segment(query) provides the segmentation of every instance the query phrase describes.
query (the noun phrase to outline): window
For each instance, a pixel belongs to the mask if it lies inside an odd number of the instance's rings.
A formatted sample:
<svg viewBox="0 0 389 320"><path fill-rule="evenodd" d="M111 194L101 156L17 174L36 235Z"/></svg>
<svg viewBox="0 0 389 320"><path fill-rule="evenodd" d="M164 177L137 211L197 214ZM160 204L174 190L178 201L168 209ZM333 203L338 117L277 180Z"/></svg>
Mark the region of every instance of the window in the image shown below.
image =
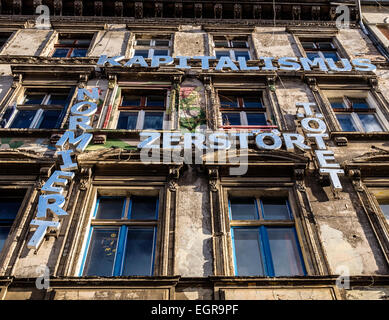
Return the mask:
<svg viewBox="0 0 389 320"><path fill-rule="evenodd" d="M343 96L345 97L333 98L329 99L334 112L339 123L343 131L352 132L360 131L361 132L380 132L384 131L383 126L376 113L376 109L371 107L366 98L359 98L351 97Z"/></svg>
<svg viewBox="0 0 389 320"><path fill-rule="evenodd" d="M234 259L235 273L238 276L286 276L305 275L306 273L301 251L296 232L294 219L287 198L232 197L229 197L229 212Z"/></svg>
<svg viewBox="0 0 389 320"><path fill-rule="evenodd" d="M71 94L72 90L66 89L57 89L53 90L41 89L27 89L22 99L21 103L8 108L2 118L2 126L8 128L33 128L46 129L59 128L60 126L71 98Z"/></svg>
<svg viewBox="0 0 389 320"><path fill-rule="evenodd" d="M376 198L382 213L389 225L389 189L379 188L375 189L373 189L372 192L375 197Z"/></svg>
<svg viewBox="0 0 389 320"><path fill-rule="evenodd" d="M162 90L148 91L137 90L135 91L129 90L131 91L124 91L122 95L121 105L119 107L119 118L117 124L117 129L138 130L146 129L163 130L163 124L166 96L166 92Z"/></svg>
<svg viewBox="0 0 389 320"><path fill-rule="evenodd" d="M141 56L146 59L147 58L151 58L154 56L169 56L170 52L171 44L171 36L169 35L156 36L150 37L137 35L134 44L134 56Z"/></svg>
<svg viewBox="0 0 389 320"><path fill-rule="evenodd" d="M93 35L89 34L64 34L60 33L57 42L54 46L54 50L52 56L53 57L63 58L80 57L86 57Z"/></svg>
<svg viewBox="0 0 389 320"><path fill-rule="evenodd" d="M301 44L305 51L308 58L312 60L316 58L324 58L322 59L331 58L335 63L341 59L338 54L337 49L333 43L333 39L323 39L319 40L309 39L300 39Z"/></svg>
<svg viewBox="0 0 389 320"><path fill-rule="evenodd" d="M250 52L249 48L248 37L246 36L237 36L233 37L221 36L213 36L214 45L215 51L215 55L218 60L221 57L226 56L231 58L231 60L238 61L238 57L243 57L246 61L251 60Z"/></svg>
<svg viewBox="0 0 389 320"><path fill-rule="evenodd" d="M2 48L8 40L10 37L12 33L6 32L0 32L0 48Z"/></svg>
<svg viewBox="0 0 389 320"><path fill-rule="evenodd" d="M223 125L227 126L231 125L236 126L264 126L268 125L266 113L266 109L263 104L261 92L248 94L239 94L235 92L219 91L218 93L220 104L220 109L222 113Z"/></svg>
<svg viewBox="0 0 389 320"><path fill-rule="evenodd" d="M158 213L158 198L147 196L132 196L130 197L98 197L96 206L92 220L86 251L83 260L81 275L86 276L132 276L136 275L147 276L153 275L153 270L155 251Z"/></svg>
<svg viewBox="0 0 389 320"><path fill-rule="evenodd" d="M5 193L3 190L0 194L0 252L1 252L8 237L12 226L21 205L23 197L18 190L14 190L10 191L9 190Z"/></svg>

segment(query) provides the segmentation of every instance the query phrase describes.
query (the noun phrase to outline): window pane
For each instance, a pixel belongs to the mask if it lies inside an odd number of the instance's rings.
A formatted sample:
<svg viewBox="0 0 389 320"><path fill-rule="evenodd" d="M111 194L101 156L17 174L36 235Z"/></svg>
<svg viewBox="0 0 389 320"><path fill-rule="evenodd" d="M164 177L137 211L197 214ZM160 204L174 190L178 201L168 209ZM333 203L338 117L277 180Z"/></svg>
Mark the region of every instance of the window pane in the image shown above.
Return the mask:
<svg viewBox="0 0 389 320"><path fill-rule="evenodd" d="M214 41L214 44L216 48L224 48L222 47L226 48L229 47L228 42L229 41L217 40L219 41Z"/></svg>
<svg viewBox="0 0 389 320"><path fill-rule="evenodd" d="M143 129L149 129L162 130L163 122L163 113L161 112L147 112L145 113L144 124Z"/></svg>
<svg viewBox="0 0 389 320"><path fill-rule="evenodd" d="M311 42L305 41L307 42L301 42L303 48L306 49L316 49L316 47L314 43L315 42Z"/></svg>
<svg viewBox="0 0 389 320"><path fill-rule="evenodd" d="M291 220L290 214L288 208L287 201L286 199L268 198L263 198L265 199L261 199L263 210L264 219L269 220Z"/></svg>
<svg viewBox="0 0 389 320"><path fill-rule="evenodd" d="M247 117L248 125L267 125L266 118L266 117L264 113L246 113Z"/></svg>
<svg viewBox="0 0 389 320"><path fill-rule="evenodd" d="M29 128L33 119L34 119L37 110L19 110L16 115L12 123L11 128Z"/></svg>
<svg viewBox="0 0 389 320"><path fill-rule="evenodd" d="M57 123L61 114L62 110L44 110L38 124L37 123L37 128L44 129L48 129L55 128L57 127Z"/></svg>
<svg viewBox="0 0 389 320"><path fill-rule="evenodd" d="M238 113L224 113L222 114L223 120L223 125L239 125L241 124L240 119L240 114Z"/></svg>
<svg viewBox="0 0 389 320"><path fill-rule="evenodd" d="M358 116L362 124L365 131L366 132L379 132L383 131L382 127L379 123L375 115L373 114L358 114Z"/></svg>
<svg viewBox="0 0 389 320"><path fill-rule="evenodd" d="M165 46L165 47L169 46L169 40L155 40L155 46Z"/></svg>
<svg viewBox="0 0 389 320"><path fill-rule="evenodd" d="M233 96L219 95L220 104L221 108L229 108L234 107L232 108L238 107L238 104L237 97Z"/></svg>
<svg viewBox="0 0 389 320"><path fill-rule="evenodd" d="M332 99L330 100L331 106L334 109L344 109L346 108L345 104L344 104L342 99Z"/></svg>
<svg viewBox="0 0 389 320"><path fill-rule="evenodd" d="M389 221L389 200L385 201L380 201L380 203L379 204L382 211L386 219Z"/></svg>
<svg viewBox="0 0 389 320"><path fill-rule="evenodd" d="M137 275L149 276L152 275L152 271L154 244L154 228L144 228L140 229L134 228L129 228L127 233L127 237L122 276Z"/></svg>
<svg viewBox="0 0 389 320"><path fill-rule="evenodd" d="M86 57L88 49L84 49L76 48L72 51L71 57Z"/></svg>
<svg viewBox="0 0 389 320"><path fill-rule="evenodd" d="M57 43L61 45L73 45L75 41L74 39L59 39Z"/></svg>
<svg viewBox="0 0 389 320"><path fill-rule="evenodd" d="M140 106L141 97L139 96L133 95L129 95L125 94L123 97L121 105L124 106Z"/></svg>
<svg viewBox="0 0 389 320"><path fill-rule="evenodd" d="M54 52L52 56L53 57L57 57L61 58L63 57L67 57L68 53L70 49L66 48L57 48Z"/></svg>
<svg viewBox="0 0 389 320"><path fill-rule="evenodd" d="M369 109L369 106L365 99L349 99L351 103L353 108L355 109L364 110Z"/></svg>
<svg viewBox="0 0 389 320"><path fill-rule="evenodd" d="M11 227L9 226L1 226L0 224L0 253L3 248L9 234Z"/></svg>
<svg viewBox="0 0 389 320"><path fill-rule="evenodd" d="M235 48L247 48L248 46L246 42L247 41L232 41L232 46Z"/></svg>
<svg viewBox="0 0 389 320"><path fill-rule="evenodd" d="M136 45L143 46L150 46L150 40L137 40L136 43Z"/></svg>
<svg viewBox="0 0 389 320"><path fill-rule="evenodd" d="M351 114L336 114L337 119L342 129L342 131L352 132L354 131L358 131L352 119Z"/></svg>
<svg viewBox="0 0 389 320"><path fill-rule="evenodd" d="M334 49L334 47L332 43L330 42L317 42L317 45L319 49L324 50Z"/></svg>
<svg viewBox="0 0 389 320"><path fill-rule="evenodd" d="M162 95L148 95L146 105L149 106L160 107L164 107L165 103L165 97Z"/></svg>
<svg viewBox="0 0 389 320"><path fill-rule="evenodd" d="M30 105L41 104L45 96L44 94L31 94L27 93L23 103L25 105Z"/></svg>
<svg viewBox="0 0 389 320"><path fill-rule="evenodd" d="M112 276L117 246L119 230L119 227L115 227L111 228L93 228L92 234L89 246L87 258L85 264L83 275L110 276Z"/></svg>
<svg viewBox="0 0 389 320"><path fill-rule="evenodd" d="M236 272L238 276L260 276L264 275L264 269L262 259L261 251L261 247L258 228L234 228L233 231L235 255L236 267L237 268Z"/></svg>
<svg viewBox="0 0 389 320"><path fill-rule="evenodd" d="M230 57L230 55L229 51L216 51L216 58L219 59L222 57Z"/></svg>
<svg viewBox="0 0 389 320"><path fill-rule="evenodd" d="M231 198L230 201L231 216L232 220L259 220L258 213L255 202L256 202L255 198Z"/></svg>
<svg viewBox="0 0 389 320"><path fill-rule="evenodd" d="M23 199L6 199L2 198L1 200L0 198L0 222L6 220L14 220L20 207L22 200Z"/></svg>
<svg viewBox="0 0 389 320"><path fill-rule="evenodd" d="M246 61L250 60L250 56L248 51L234 51L235 53L235 58L237 61L239 57L241 57L245 58Z"/></svg>
<svg viewBox="0 0 389 320"><path fill-rule="evenodd" d="M8 107L3 115L3 116L0 122L0 127L2 128L6 127L5 126L8 122L11 116L12 115L15 108L11 106L12 107Z"/></svg>
<svg viewBox="0 0 389 320"><path fill-rule="evenodd" d="M60 105L65 106L67 102L68 96L68 94L51 94L49 99L47 103L49 105Z"/></svg>
<svg viewBox="0 0 389 320"><path fill-rule="evenodd" d="M157 218L156 215L157 198L155 197L133 196L131 199L131 212L130 219L149 220L153 220Z"/></svg>
<svg viewBox="0 0 389 320"><path fill-rule="evenodd" d="M316 58L320 58L320 57L319 53L315 52L307 52L306 54L308 59L309 58L310 60L314 60Z"/></svg>
<svg viewBox="0 0 389 320"><path fill-rule="evenodd" d="M147 50L135 50L134 55L135 56L141 56L146 59L147 58L148 58L149 51Z"/></svg>
<svg viewBox="0 0 389 320"><path fill-rule="evenodd" d="M293 228L267 228L269 242L273 264L275 276L285 276L302 275L304 274L302 264L294 230Z"/></svg>
<svg viewBox="0 0 389 320"><path fill-rule="evenodd" d="M125 203L125 199L123 198L99 198L99 201L97 210L96 215L96 219L121 219L124 205Z"/></svg>
<svg viewBox="0 0 389 320"><path fill-rule="evenodd" d="M260 108L264 107L262 105L261 99L258 97L244 97L244 107L247 108Z"/></svg>
<svg viewBox="0 0 389 320"><path fill-rule="evenodd" d="M322 52L325 58L328 58L333 59L334 63L335 62L339 61L339 58L336 52L324 51Z"/></svg>
<svg viewBox="0 0 389 320"><path fill-rule="evenodd" d="M154 54L152 55L157 56L168 56L168 50L154 50Z"/></svg>
<svg viewBox="0 0 389 320"><path fill-rule="evenodd" d="M79 46L85 47L89 47L91 40L87 39L78 39L77 41L76 39L76 44Z"/></svg>
<svg viewBox="0 0 389 320"><path fill-rule="evenodd" d="M117 129L123 129L132 130L136 129L137 118L138 114L137 112L120 112L119 121L118 119Z"/></svg>

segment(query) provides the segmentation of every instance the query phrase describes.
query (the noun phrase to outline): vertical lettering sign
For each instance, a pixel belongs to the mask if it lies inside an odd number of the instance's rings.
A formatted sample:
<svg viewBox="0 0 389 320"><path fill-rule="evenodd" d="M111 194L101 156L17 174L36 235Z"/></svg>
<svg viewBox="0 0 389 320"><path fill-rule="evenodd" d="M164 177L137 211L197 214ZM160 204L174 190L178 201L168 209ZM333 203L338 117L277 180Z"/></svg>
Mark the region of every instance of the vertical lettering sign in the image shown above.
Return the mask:
<svg viewBox="0 0 389 320"><path fill-rule="evenodd" d="M297 107L302 106L304 109L304 113L298 113L297 116L300 120L301 126L307 137L308 138L313 138L315 141L317 149L315 153L319 166L319 171L320 175L328 175L330 179L332 189L336 192L342 191L342 186L339 179L339 175L344 175L344 170L340 168L340 164L335 162L334 151L327 150L327 146L324 140L328 138L326 123L322 120L323 115L318 113L314 113L311 107L315 106L315 103L299 102L295 104ZM333 160L334 162L328 162Z"/></svg>
<svg viewBox="0 0 389 320"><path fill-rule="evenodd" d="M49 178L43 186L39 198L36 217L30 224L35 231L27 245L29 249L37 250L41 244L46 234L53 231L59 232L61 224L60 220L68 214L63 208L66 201L65 197L67 184L73 179L75 175L73 171L78 171L78 164L72 160L72 156L85 150L92 139L93 135L84 131L91 129L91 117L97 112L97 101L99 97L98 88L93 88L91 92L85 89L79 89L77 95L77 103L71 107L71 115L69 118L69 128L56 143L58 161L62 159L62 165L60 165L60 170L56 170Z"/></svg>

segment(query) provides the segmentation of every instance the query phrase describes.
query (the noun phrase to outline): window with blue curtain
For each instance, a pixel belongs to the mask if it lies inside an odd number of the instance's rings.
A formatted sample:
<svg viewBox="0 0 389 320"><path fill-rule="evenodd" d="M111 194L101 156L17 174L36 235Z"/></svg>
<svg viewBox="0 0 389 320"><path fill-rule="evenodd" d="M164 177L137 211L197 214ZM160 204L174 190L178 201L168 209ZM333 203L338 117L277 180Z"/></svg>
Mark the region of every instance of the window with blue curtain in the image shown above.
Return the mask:
<svg viewBox="0 0 389 320"><path fill-rule="evenodd" d="M18 195L21 192L17 190L8 190L8 194L0 194L0 252L1 252L9 235L10 231L23 200L22 194Z"/></svg>
<svg viewBox="0 0 389 320"><path fill-rule="evenodd" d="M158 197L150 196L138 196L134 195L129 197L98 197L97 202L91 224L86 251L83 258L82 269L79 275L88 276L149 276L153 275L153 271L156 241L158 210Z"/></svg>
<svg viewBox="0 0 389 320"><path fill-rule="evenodd" d="M229 211L234 260L235 274L238 276L268 276L272 277L285 276L300 276L306 274L302 253L296 232L294 218L287 198L229 197Z"/></svg>

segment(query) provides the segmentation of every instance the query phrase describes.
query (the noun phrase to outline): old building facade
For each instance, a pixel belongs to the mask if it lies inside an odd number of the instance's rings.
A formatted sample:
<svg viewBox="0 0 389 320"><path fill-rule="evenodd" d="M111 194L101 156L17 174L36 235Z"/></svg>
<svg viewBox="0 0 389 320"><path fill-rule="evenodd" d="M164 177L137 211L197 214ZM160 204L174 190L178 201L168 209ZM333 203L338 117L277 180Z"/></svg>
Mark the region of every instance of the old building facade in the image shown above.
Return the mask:
<svg viewBox="0 0 389 320"><path fill-rule="evenodd" d="M360 26L358 6L347 2L351 20L348 27L342 28L336 25L337 9L327 1L290 2L273 5L272 1L204 1L195 3L183 1L2 1L0 23L2 47L0 53L0 299L388 299L389 288L389 63L383 52ZM48 228L42 242L35 247L29 244L36 231L38 205L46 192L47 181L63 164L55 146L66 131L72 128L73 106L84 98L94 102L97 108L84 130L94 136L83 151L74 153L74 177L62 183L65 201L61 206L66 216L44 209L46 221L60 222L60 228ZM221 148L200 155L201 161L144 161L139 143L144 129L161 134L161 152L170 148L162 139L168 133L182 137L189 133L209 134L213 132L248 134L247 146L239 139L237 154L228 154ZM365 22L385 49L389 31L383 1L381 7L362 2ZM333 152L340 174L341 189L326 175L321 174L318 152L325 149ZM325 146L303 129L302 122L310 113L297 103L311 103L309 109L326 127L325 133L314 126L311 133L328 134ZM261 149L256 139L260 134L273 132L282 143L279 148L267 147L273 143L265 140ZM286 134L300 134L307 149L289 148L285 141ZM50 9L49 22L35 14L35 7L44 4ZM237 164L230 160L240 154L246 170L243 174L232 173ZM324 68L303 65L303 58L325 60ZM37 282L45 271L49 274L50 287L40 289ZM357 67L368 59L375 70ZM348 69L341 58L353 63ZM142 57L135 64L132 57ZM286 57L292 58L286 68ZM91 96L79 94L88 90Z"/></svg>

